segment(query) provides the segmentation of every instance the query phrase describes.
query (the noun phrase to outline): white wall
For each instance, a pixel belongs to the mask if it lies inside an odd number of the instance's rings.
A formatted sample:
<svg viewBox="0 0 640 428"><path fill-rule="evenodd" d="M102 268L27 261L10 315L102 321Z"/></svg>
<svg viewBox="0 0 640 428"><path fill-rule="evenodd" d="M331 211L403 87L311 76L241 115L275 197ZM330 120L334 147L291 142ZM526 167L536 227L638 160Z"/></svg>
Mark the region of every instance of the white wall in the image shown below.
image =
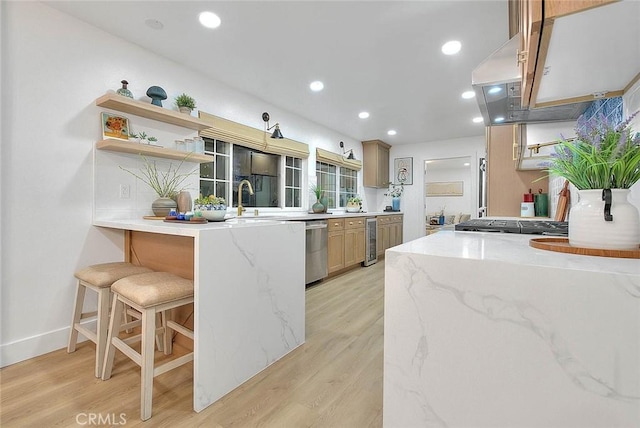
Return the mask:
<svg viewBox="0 0 640 428"><path fill-rule="evenodd" d="M455 168L437 169L430 169L430 166L434 164L429 162L426 166L427 171L426 182L463 182L463 192L462 196L426 196L425 199L427 214L432 215L439 213L444 206L444 215L468 214L473 215L474 219L477 215L477 203L478 197L471 192L471 172L473 169L471 166L467 167L460 166ZM463 161L471 163L471 158L459 158L461 166Z"/></svg>
<svg viewBox="0 0 640 428"><path fill-rule="evenodd" d="M425 192L424 181L424 166L426 160L441 159L470 156L471 160L471 186L470 193L476 196L478 192L478 159L485 156L485 144L484 129L480 124L482 136L448 140L417 144L392 146L390 150L390 174L393 175L393 162L394 158L413 157L413 185L404 186L404 193L401 199L401 210L404 214L404 222L403 237L405 243L425 235L425 211L424 196ZM377 190L378 210L383 210L386 205L391 205L390 198L384 196L385 190ZM477 218L477 212L471 212L472 218ZM477 207L477 195L473 205Z"/></svg>

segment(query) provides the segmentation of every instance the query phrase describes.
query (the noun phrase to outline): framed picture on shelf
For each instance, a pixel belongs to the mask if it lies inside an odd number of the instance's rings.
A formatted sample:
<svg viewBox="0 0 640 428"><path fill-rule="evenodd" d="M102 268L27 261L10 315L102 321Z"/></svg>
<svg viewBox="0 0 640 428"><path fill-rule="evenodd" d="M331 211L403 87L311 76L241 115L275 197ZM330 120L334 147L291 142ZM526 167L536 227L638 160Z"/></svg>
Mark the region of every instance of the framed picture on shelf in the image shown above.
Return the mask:
<svg viewBox="0 0 640 428"><path fill-rule="evenodd" d="M412 165L413 157L407 157L405 158L394 158L394 183L398 184L411 185L413 184L413 170Z"/></svg>
<svg viewBox="0 0 640 428"><path fill-rule="evenodd" d="M125 117L110 113L102 112L101 115L102 133L104 139L110 138L114 139L125 140L129 140L129 120Z"/></svg>

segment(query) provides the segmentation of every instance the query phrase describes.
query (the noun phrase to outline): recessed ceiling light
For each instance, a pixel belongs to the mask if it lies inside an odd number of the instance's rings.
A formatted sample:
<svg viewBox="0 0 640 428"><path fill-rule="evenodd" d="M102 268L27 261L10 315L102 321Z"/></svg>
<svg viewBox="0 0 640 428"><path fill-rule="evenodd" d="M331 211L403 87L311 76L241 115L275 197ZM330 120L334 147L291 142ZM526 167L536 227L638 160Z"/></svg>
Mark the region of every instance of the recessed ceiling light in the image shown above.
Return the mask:
<svg viewBox="0 0 640 428"><path fill-rule="evenodd" d="M160 21L156 19L150 18L145 20L145 24L149 27L155 30L162 30L164 26L164 24Z"/></svg>
<svg viewBox="0 0 640 428"><path fill-rule="evenodd" d="M495 86L488 90L489 95L490 94L494 94L498 93L502 91L502 88L498 86Z"/></svg>
<svg viewBox="0 0 640 428"><path fill-rule="evenodd" d="M315 92L322 91L324 87L324 86L323 82L319 81L313 81L309 86L311 90Z"/></svg>
<svg viewBox="0 0 640 428"><path fill-rule="evenodd" d="M397 134L396 130L392 130L394 129L390 130L386 133L391 136L392 136Z"/></svg>
<svg viewBox="0 0 640 428"><path fill-rule="evenodd" d="M494 121L495 122L499 123L504 121L506 119L503 116L499 116L495 118Z"/></svg>
<svg viewBox="0 0 640 428"><path fill-rule="evenodd" d="M358 114L359 118L364 119L369 118L370 114L368 112L364 111Z"/></svg>
<svg viewBox="0 0 640 428"><path fill-rule="evenodd" d="M470 163L467 162L467 163L462 164L465 166L470 166Z"/></svg>
<svg viewBox="0 0 640 428"><path fill-rule="evenodd" d="M476 96L474 91L467 91L463 92L462 95L461 95L463 99L470 99Z"/></svg>
<svg viewBox="0 0 640 428"><path fill-rule="evenodd" d="M461 47L461 43L458 41L454 40L448 42L443 45L441 49L444 54L448 55L452 55L456 54L460 51Z"/></svg>
<svg viewBox="0 0 640 428"><path fill-rule="evenodd" d="M213 12L206 11L199 14L199 20L201 24L205 27L213 29L219 27L221 24L221 19Z"/></svg>
<svg viewBox="0 0 640 428"><path fill-rule="evenodd" d="M479 123L483 122L483 117L475 117L471 120L475 123Z"/></svg>

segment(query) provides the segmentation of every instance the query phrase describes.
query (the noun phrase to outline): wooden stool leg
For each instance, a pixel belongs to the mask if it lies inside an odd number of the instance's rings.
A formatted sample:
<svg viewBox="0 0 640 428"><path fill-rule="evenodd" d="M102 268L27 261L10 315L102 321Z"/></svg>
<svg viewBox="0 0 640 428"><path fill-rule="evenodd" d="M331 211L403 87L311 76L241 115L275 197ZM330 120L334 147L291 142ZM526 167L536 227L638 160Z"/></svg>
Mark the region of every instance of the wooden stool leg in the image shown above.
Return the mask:
<svg viewBox="0 0 640 428"><path fill-rule="evenodd" d="M75 303L74 309L73 311L71 325L68 343L67 352L71 353L75 351L78 337L78 332L75 328L76 323L80 323L86 289L86 287L82 285L79 280L77 283Z"/></svg>
<svg viewBox="0 0 640 428"><path fill-rule="evenodd" d="M103 366L105 353L107 345L109 317L109 307L111 295L112 294L109 288L103 288L98 291L98 302L96 339L96 351L95 374L96 377L101 377Z"/></svg>
<svg viewBox="0 0 640 428"><path fill-rule="evenodd" d="M102 380L110 379L113 366L113 362L115 353L115 347L112 342L114 331L117 338L119 333L122 320L122 314L124 307L124 303L120 301L117 297L114 297L112 307L108 332L107 339L106 354L104 358L102 373Z"/></svg>
<svg viewBox="0 0 640 428"><path fill-rule="evenodd" d="M156 330L155 326L156 314L155 309L147 309L142 312L142 333L141 356L142 363L141 366L141 420L147 420L151 417L152 411L153 384L154 370L154 354Z"/></svg>
<svg viewBox="0 0 640 428"><path fill-rule="evenodd" d="M172 330L167 326L168 322L172 315L172 309L162 311L162 324L164 332L164 354L169 356L172 352L172 345L173 337Z"/></svg>
<svg viewBox="0 0 640 428"><path fill-rule="evenodd" d="M166 333L162 334L164 335L157 334L159 335L156 335L156 343L158 351L163 351L164 349L164 340L165 342ZM156 312L156 326L161 326L163 325L162 320L162 315L159 311L157 314ZM166 350L165 353L166 355Z"/></svg>

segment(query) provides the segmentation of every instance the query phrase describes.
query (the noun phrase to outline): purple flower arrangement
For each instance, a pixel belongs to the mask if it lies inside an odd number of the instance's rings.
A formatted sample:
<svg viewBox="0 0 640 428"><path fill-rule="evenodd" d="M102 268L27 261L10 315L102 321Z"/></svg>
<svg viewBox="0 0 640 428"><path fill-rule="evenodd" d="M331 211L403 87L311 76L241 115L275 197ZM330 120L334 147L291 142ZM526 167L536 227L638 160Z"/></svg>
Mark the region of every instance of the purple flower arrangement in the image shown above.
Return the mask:
<svg viewBox="0 0 640 428"><path fill-rule="evenodd" d="M576 139L566 139L562 137L561 142L556 145L548 171L565 178L581 190L588 189L627 189L640 180L640 133L634 134L629 125L631 121L639 112L636 112L623 122L616 126L610 123L604 115L595 116L588 120L581 116L576 123Z"/></svg>

